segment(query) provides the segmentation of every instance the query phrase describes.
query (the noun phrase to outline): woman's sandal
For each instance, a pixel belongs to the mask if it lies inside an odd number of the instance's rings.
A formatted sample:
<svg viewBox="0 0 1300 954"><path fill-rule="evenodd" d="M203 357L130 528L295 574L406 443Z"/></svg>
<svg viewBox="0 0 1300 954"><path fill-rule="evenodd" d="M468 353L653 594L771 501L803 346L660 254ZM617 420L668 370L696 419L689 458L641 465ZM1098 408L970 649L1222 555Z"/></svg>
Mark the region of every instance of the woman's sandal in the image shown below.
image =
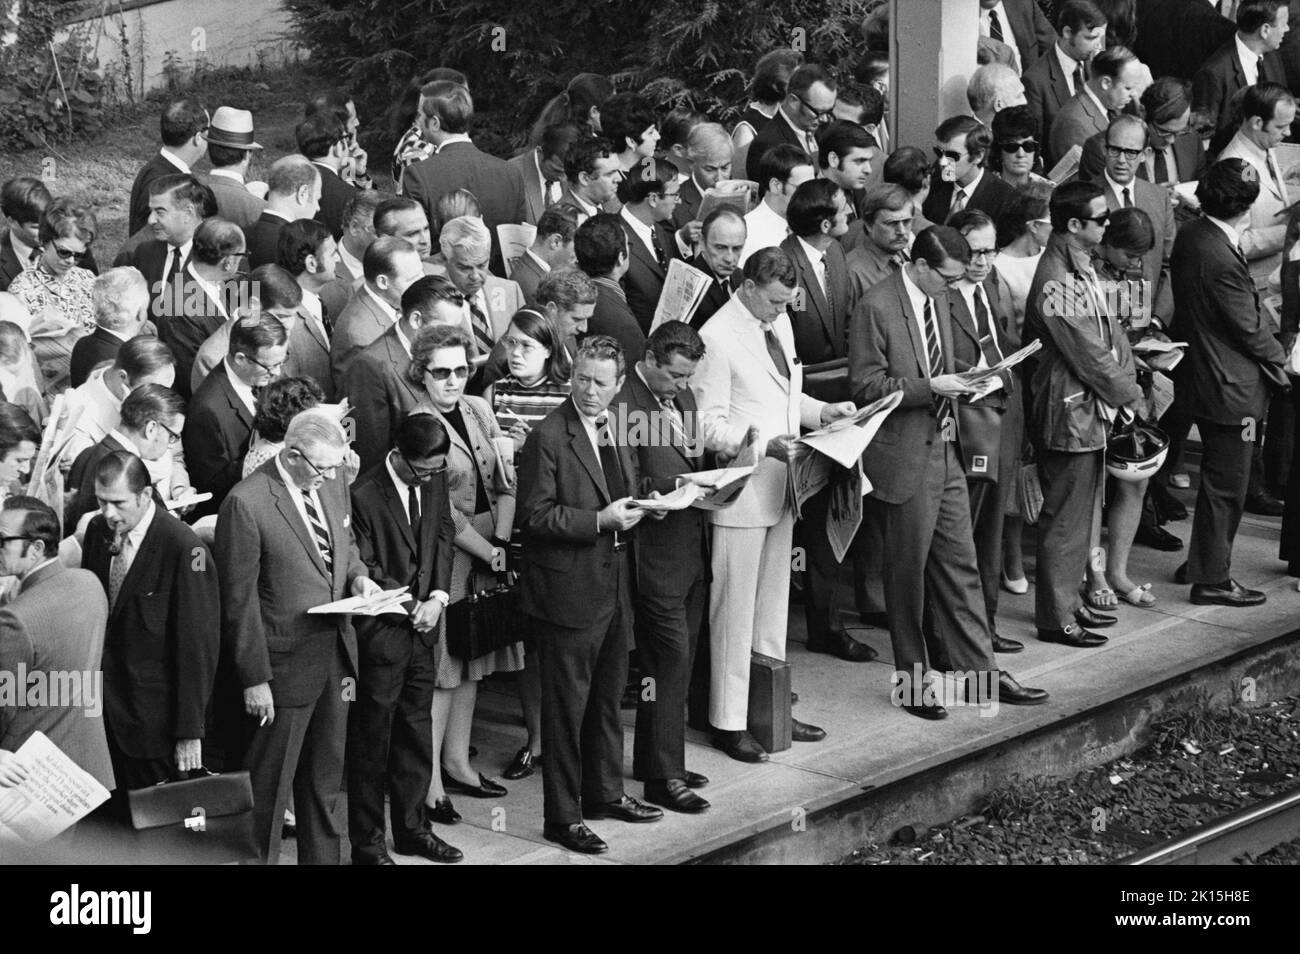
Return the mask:
<svg viewBox="0 0 1300 954"><path fill-rule="evenodd" d="M1119 594L1122 600L1131 605L1139 607L1149 607L1156 604L1157 598L1150 592L1152 584L1148 584L1136 587L1128 592Z"/></svg>

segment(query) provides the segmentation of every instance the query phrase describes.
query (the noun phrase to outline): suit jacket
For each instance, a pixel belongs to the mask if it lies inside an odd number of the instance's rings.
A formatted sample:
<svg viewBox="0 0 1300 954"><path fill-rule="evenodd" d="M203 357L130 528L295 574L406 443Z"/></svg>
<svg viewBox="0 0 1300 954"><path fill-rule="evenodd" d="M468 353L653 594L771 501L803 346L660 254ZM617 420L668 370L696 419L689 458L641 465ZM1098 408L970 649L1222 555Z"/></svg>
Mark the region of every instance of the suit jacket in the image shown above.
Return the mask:
<svg viewBox="0 0 1300 954"><path fill-rule="evenodd" d="M1133 51L1143 63L1148 64L1154 77L1173 76L1183 79L1191 79L1196 71L1215 50L1234 36L1235 27L1232 21L1220 15L1213 5L1182 0L1142 0L1135 5L1137 36Z"/></svg>
<svg viewBox="0 0 1300 954"><path fill-rule="evenodd" d="M829 304L819 281L814 267L799 240L793 235L786 238L779 247L792 259L796 269L797 295L788 312L792 326L796 354L805 366L847 357L847 323L854 303L845 255L837 242L831 242L824 255L831 298Z"/></svg>
<svg viewBox="0 0 1300 954"><path fill-rule="evenodd" d="M151 301L151 316L164 316L159 323L160 327L166 323L165 316L175 310L176 292L169 295L162 294L162 284L171 246L162 239L150 239L140 243L135 249L128 264L140 271L149 289ZM189 263L188 257L181 267L183 276Z"/></svg>
<svg viewBox="0 0 1300 954"><path fill-rule="evenodd" d="M548 206L547 197L543 194L542 183L539 178L536 157L538 150L533 147L507 161L509 165L517 169L523 182L525 206L524 217L521 221L534 225Z"/></svg>
<svg viewBox="0 0 1300 954"><path fill-rule="evenodd" d="M1250 163L1259 175L1260 193L1251 208L1249 225L1241 234L1241 249L1250 264L1250 270L1257 287L1264 288L1270 276L1281 264L1289 218L1281 214L1293 199L1288 193L1285 182L1275 183L1261 152L1238 132L1220 154L1218 159L1238 158ZM1284 175L1274 154L1273 165L1280 175Z"/></svg>
<svg viewBox="0 0 1300 954"><path fill-rule="evenodd" d="M522 255L511 260L509 280L518 284L525 301L530 302L535 300L537 287L547 274L532 255Z"/></svg>
<svg viewBox="0 0 1300 954"><path fill-rule="evenodd" d="M701 432L707 449L728 460L737 454L751 424L759 428L758 454L762 455L768 441L773 437L799 433L800 426L818 428L825 403L803 392L803 369L795 353L793 333L788 316L779 316L771 325L781 345L790 375L788 379L779 374L766 348L764 329L738 298L730 299L700 330L707 352L698 366L691 385L699 408ZM766 527L775 525L786 513L786 463L763 456L744 490L730 507L712 513L713 524L732 527Z"/></svg>
<svg viewBox="0 0 1300 954"><path fill-rule="evenodd" d="M12 282L24 269L13 248L9 238L9 229L0 230L0 291L7 291Z"/></svg>
<svg viewBox="0 0 1300 954"><path fill-rule="evenodd" d="M363 289L356 294L334 321L330 353L331 372L336 389L343 386L351 362L359 351L377 339L393 325L393 317L382 310L372 296Z"/></svg>
<svg viewBox="0 0 1300 954"><path fill-rule="evenodd" d="M522 611L552 625L577 629L588 626L620 606L626 606L628 590L620 585L620 575L612 572L616 533L598 531L598 512L613 501L600 462L572 400L565 401L536 426L525 443L518 473L518 498L516 524L523 531L525 551L520 594ZM640 485L635 457L625 445L615 447L623 480L629 495Z"/></svg>
<svg viewBox="0 0 1300 954"><path fill-rule="evenodd" d="M347 306L359 291L364 282L363 277L350 278L346 274L336 271L336 277L321 288L318 293L324 307L332 318L336 318L341 315Z"/></svg>
<svg viewBox="0 0 1300 954"><path fill-rule="evenodd" d="M133 182L129 202L129 215L127 233L132 235L149 223L149 185L157 179L167 176L180 174L180 170L158 152L150 157L138 172Z"/></svg>
<svg viewBox="0 0 1300 954"><path fill-rule="evenodd" d="M979 367L983 352L976 317L968 306L965 297L955 289L947 295L950 310L951 332L955 370L960 373ZM1010 312L1010 302L999 295L993 272L981 286L990 311L989 318L999 349L1004 356L1010 354L1016 349L1009 330L1014 320ZM1005 371L1000 376L1004 386L985 398L973 403L1005 409L1008 397L1015 387L1014 371Z"/></svg>
<svg viewBox="0 0 1300 954"><path fill-rule="evenodd" d="M100 673L107 613L106 596L97 578L87 570L66 568L57 560L30 573L22 582L15 598L0 610L0 671L17 674L21 664L30 676L40 673L55 682L61 673ZM15 752L33 733L40 731L80 767L111 791L115 785L102 714L93 714L90 697L82 695L83 705L0 705L0 748Z"/></svg>
<svg viewBox="0 0 1300 954"><path fill-rule="evenodd" d="M1057 114L1048 134L1044 159L1045 167L1049 169L1076 145L1082 147L1087 140L1098 133L1105 133L1111 120L1106 111L1100 108L1088 91L1082 90L1065 103Z"/></svg>
<svg viewBox="0 0 1300 954"><path fill-rule="evenodd" d="M144 759L171 758L177 739L204 739L205 715L213 688L220 645L220 604L216 567L207 548L185 523L158 507L136 553L109 614L103 657L106 716L116 744L130 757ZM91 520L86 533L82 566L97 577L107 595L109 587L114 534L100 514Z"/></svg>
<svg viewBox="0 0 1300 954"><path fill-rule="evenodd" d="M762 157L768 149L781 144L791 144L803 150L813 160L816 169L815 159L808 151L807 142L797 134L782 115L779 106L777 112L758 130L746 156L746 178L753 181L759 181L760 177L759 165Z"/></svg>
<svg viewBox="0 0 1300 954"><path fill-rule="evenodd" d="M160 322L159 336L173 351L176 367L174 389L188 398L197 386L193 381L193 371L200 348L229 320L225 310L225 303L213 301L188 271L184 273L182 308L178 313L173 313L174 308L168 308L165 319ZM210 368L210 364L199 377L199 384ZM175 297L169 303L175 304Z"/></svg>
<svg viewBox="0 0 1300 954"><path fill-rule="evenodd" d="M64 536L71 536L83 515L98 509L98 501L94 491L95 472L101 460L109 454L118 451L128 451L134 454L135 450L126 447L110 433L99 441L81 451L73 461L65 482L66 491L72 494L64 518ZM154 502L165 512L165 503L154 488Z"/></svg>
<svg viewBox="0 0 1300 954"><path fill-rule="evenodd" d="M212 190L217 201L218 216L234 223L242 229L246 229L259 219L266 207L265 200L252 194L243 183L223 175L209 175L204 181Z"/></svg>
<svg viewBox="0 0 1300 954"><path fill-rule="evenodd" d="M359 555L369 572L369 576L386 590L409 586L411 597L405 604L409 611L416 601L426 601L435 589L450 593L453 542L456 532L448 496L446 471L437 472L418 491L420 502L419 539L411 526L407 500L400 497L381 457L380 464L364 473L352 487L353 528ZM419 634L411 627L408 615L388 614L376 618L358 617L357 634L360 651L368 658L389 662L404 659L412 638L431 649L438 637L438 630Z"/></svg>
<svg viewBox="0 0 1300 954"><path fill-rule="evenodd" d="M616 283L606 278L596 278L597 299L592 315L587 324L587 335L608 335L616 339L623 348L626 360L630 364L641 358L645 352L646 337L635 315L630 308L622 288Z"/></svg>
<svg viewBox="0 0 1300 954"><path fill-rule="evenodd" d="M1202 218L1182 226L1175 241L1170 266L1180 336L1189 342L1186 362L1191 414L1214 423L1240 425L1247 418L1258 421L1264 416L1270 397L1266 383L1283 384L1287 381L1281 367L1286 357L1275 330L1259 310L1258 297L1246 264L1223 231L1208 219Z"/></svg>
<svg viewBox="0 0 1300 954"><path fill-rule="evenodd" d="M964 208L982 210L996 221L1018 196L1016 190L990 170L985 169L974 189L968 196ZM922 209L925 218L936 224L943 224L948 220L956 183L943 182L936 177ZM915 235L916 227L914 222L913 229Z"/></svg>
<svg viewBox="0 0 1300 954"><path fill-rule="evenodd" d="M307 377L319 384L324 392L326 401L332 403L335 399L336 389L332 378L330 341L321 324L304 309L300 308L288 340L288 352L282 373L283 377Z"/></svg>
<svg viewBox="0 0 1300 954"><path fill-rule="evenodd" d="M1025 71L1049 51L1059 36L1035 0L1003 0L1003 7L1019 52L1021 72Z"/></svg>
<svg viewBox="0 0 1300 954"><path fill-rule="evenodd" d="M675 208L672 220L673 229L680 229L690 222L697 219L699 209L702 202L703 195L692 174L688 174L687 178L681 183L679 195L680 199Z"/></svg>
<svg viewBox="0 0 1300 954"><path fill-rule="evenodd" d="M713 279L690 320L689 324L698 330L715 314L731 300L735 289L739 288L743 281L740 269L735 270L725 282L717 276L702 255L698 254L688 263Z"/></svg>
<svg viewBox="0 0 1300 954"><path fill-rule="evenodd" d="M77 387L84 383L93 369L103 362L113 362L123 343L122 339L105 329L98 327L93 333L78 340L73 348L70 360L70 387Z"/></svg>
<svg viewBox="0 0 1300 954"><path fill-rule="evenodd" d="M211 372L196 391L190 403L182 437L187 464L195 488L202 492L211 492L214 499L198 505L193 513L195 517L204 516L217 511L228 493L241 479L243 459L251 440L253 417L232 387L223 362Z"/></svg>
<svg viewBox="0 0 1300 954"><path fill-rule="evenodd" d="M494 342L505 333L515 313L527 305L525 295L517 282L490 274L484 278L483 292L487 307L487 316ZM426 274L447 275L446 265L436 263L426 263ZM473 338L472 329L467 316L463 329Z"/></svg>
<svg viewBox="0 0 1300 954"><path fill-rule="evenodd" d="M627 302L643 332L648 335L666 277L666 268L661 267L655 255L633 231L631 226L621 219L621 223L627 236L629 251L629 267L622 281L627 297ZM656 223L653 228L668 262L681 256L672 229L663 223Z"/></svg>
<svg viewBox="0 0 1300 954"><path fill-rule="evenodd" d="M362 473L378 466L392 447L396 428L402 419L419 405L425 394L407 381L406 374L410 358L397 335L397 328L395 324L376 340L358 352L351 363L341 389L350 404L355 433L354 448L360 459Z"/></svg>
<svg viewBox="0 0 1300 954"><path fill-rule="evenodd" d="M1022 77L1027 103L1038 123L1040 137L1046 142L1058 113L1072 97L1071 88L1054 49L1050 48L1036 62L1026 66ZM1049 160L1044 155L1044 162Z"/></svg>
<svg viewBox="0 0 1300 954"><path fill-rule="evenodd" d="M1216 137L1221 136L1226 140L1231 134L1224 131L1236 127L1230 104L1233 95L1246 85L1246 78L1233 35L1207 58L1193 77L1193 109L1202 112L1215 123ZM1286 86L1287 79L1283 63L1276 52L1271 51L1264 54L1258 69L1258 79Z"/></svg>
<svg viewBox="0 0 1300 954"><path fill-rule="evenodd" d="M273 457L238 484L222 504L214 545L221 589L222 651L232 662L241 689L270 682L276 706L304 705L318 698L332 665L334 648L340 644L352 675L357 673L357 645L350 615L307 615L311 607L349 597L354 580L369 574L361 561L351 525L351 505L345 481L338 477L325 481L317 492L330 538L332 572L327 570L310 529L301 517Z"/></svg>
<svg viewBox="0 0 1300 954"><path fill-rule="evenodd" d="M248 257L250 270L266 264L277 264L279 235L287 220L268 211L265 211L249 226L244 229Z"/></svg>
<svg viewBox="0 0 1300 954"><path fill-rule="evenodd" d="M497 233L497 225L526 222L525 179L518 167L481 151L470 142L459 141L446 144L434 155L408 166L402 177L402 194L423 204L431 222L435 220L434 207L441 195L464 188L473 193L478 200L484 223L492 235L492 271L498 275L503 274L503 265Z"/></svg>
<svg viewBox="0 0 1300 954"><path fill-rule="evenodd" d="M1169 258L1172 252L1176 228L1172 203L1167 189L1136 178L1130 185L1135 206L1145 212L1151 220L1155 233L1155 245L1143 258L1143 278L1147 283L1147 302L1150 306L1152 316L1160 318L1165 327L1171 326L1173 315L1173 294L1169 279ZM1104 176L1098 183L1104 189L1108 207L1113 212L1122 206Z"/></svg>
<svg viewBox="0 0 1300 954"><path fill-rule="evenodd" d="M343 217L346 206L357 193L356 187L344 181L333 169L319 163L313 163L321 175L322 185L320 202L314 219L327 227L337 242L343 234Z"/></svg>
<svg viewBox="0 0 1300 954"><path fill-rule="evenodd" d="M1177 170L1169 170L1171 174L1176 172L1178 182L1198 182L1207 166L1205 151L1200 139L1192 129L1186 134L1175 138L1173 142L1174 160ZM1105 156L1104 151L1105 131L1091 136L1084 144L1077 178L1086 181L1101 181L1105 166ZM1138 165L1137 176L1145 181L1149 178L1145 161Z"/></svg>

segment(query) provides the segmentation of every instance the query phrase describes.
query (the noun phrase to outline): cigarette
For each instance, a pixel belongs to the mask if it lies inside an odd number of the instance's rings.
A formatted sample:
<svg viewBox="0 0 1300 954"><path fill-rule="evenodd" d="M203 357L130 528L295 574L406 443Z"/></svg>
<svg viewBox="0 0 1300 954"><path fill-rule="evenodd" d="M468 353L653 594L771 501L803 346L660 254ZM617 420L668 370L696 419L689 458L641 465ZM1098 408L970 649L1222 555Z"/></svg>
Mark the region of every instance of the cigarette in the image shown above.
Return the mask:
<svg viewBox="0 0 1300 954"><path fill-rule="evenodd" d="M502 407L499 411L500 414L508 415L526 426L527 426L527 421L517 414L508 408Z"/></svg>
<svg viewBox="0 0 1300 954"><path fill-rule="evenodd" d="M267 718L265 715L260 718L259 727L264 727L267 723Z"/></svg>

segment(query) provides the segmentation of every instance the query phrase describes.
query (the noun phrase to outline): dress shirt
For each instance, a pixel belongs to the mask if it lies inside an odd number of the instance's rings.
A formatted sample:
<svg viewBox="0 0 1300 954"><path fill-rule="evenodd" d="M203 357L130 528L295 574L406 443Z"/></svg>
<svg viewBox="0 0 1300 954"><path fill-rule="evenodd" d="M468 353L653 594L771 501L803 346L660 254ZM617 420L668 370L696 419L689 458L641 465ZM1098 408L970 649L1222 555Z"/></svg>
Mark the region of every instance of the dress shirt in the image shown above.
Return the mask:
<svg viewBox="0 0 1300 954"><path fill-rule="evenodd" d="M11 246L19 263L24 271L31 269L36 265L33 259L37 249L22 242L18 237L15 230L11 228L8 233Z"/></svg>
<svg viewBox="0 0 1300 954"><path fill-rule="evenodd" d="M256 415L256 399L251 387L240 378L231 364L228 356L222 359L227 375L234 391L251 415Z"/></svg>
<svg viewBox="0 0 1300 954"><path fill-rule="evenodd" d="M964 185L954 181L953 186L953 197L955 201L958 190L964 192L964 199L962 210L969 208L969 203L974 192L978 187L982 180L984 174L984 168L978 167L974 177L968 184Z"/></svg>
<svg viewBox="0 0 1300 954"><path fill-rule="evenodd" d="M435 154L439 152L448 145L458 142L472 143L471 137L467 134L448 134L440 144L434 150Z"/></svg>
<svg viewBox="0 0 1300 954"><path fill-rule="evenodd" d="M763 248L780 245L790 233L785 217L774 211L764 198L745 217L747 229L747 239L738 264L739 268L755 252Z"/></svg>
<svg viewBox="0 0 1300 954"><path fill-rule="evenodd" d="M630 212L626 203L620 211L620 215L629 226L648 252L654 257L653 232L651 227L647 225Z"/></svg>
<svg viewBox="0 0 1300 954"><path fill-rule="evenodd" d="M799 244L812 265L821 285L821 289L825 296L827 285L827 280L825 258L825 252L816 248L800 237L796 237Z"/></svg>
<svg viewBox="0 0 1300 954"><path fill-rule="evenodd" d="M540 166L540 149L534 149L533 155L534 163L541 189L544 205L548 206L559 201L563 191L563 186L559 180L552 181L548 190L547 179Z"/></svg>
<svg viewBox="0 0 1300 954"><path fill-rule="evenodd" d="M233 169L221 168L215 168L210 170L210 176L219 176L231 179L242 185L245 185L245 179L240 173Z"/></svg>
<svg viewBox="0 0 1300 954"><path fill-rule="evenodd" d="M916 324L921 334L920 340L923 348L928 350L922 357L921 364L928 379L929 376L928 333L925 317L926 304L929 298L912 280L905 266L900 271L909 299L914 311ZM938 310L936 305L931 304L936 322L938 321ZM942 339L940 335L940 348L942 352Z"/></svg>
<svg viewBox="0 0 1300 954"><path fill-rule="evenodd" d="M1234 248L1240 251L1240 236L1236 229L1228 223L1220 219L1207 214L1206 218L1224 232L1228 237Z"/></svg>
<svg viewBox="0 0 1300 954"><path fill-rule="evenodd" d="M265 213L281 219L286 222L294 221L290 217L268 206L262 211Z"/></svg>
<svg viewBox="0 0 1300 954"><path fill-rule="evenodd" d="M1254 85L1258 82L1261 55L1254 52L1244 43L1239 32L1234 35L1236 52L1241 63L1245 80L1245 85L1249 86Z"/></svg>
<svg viewBox="0 0 1300 954"><path fill-rule="evenodd" d="M411 343L404 331L401 322L397 322L395 326L395 334L408 357L412 357L412 350Z"/></svg>
<svg viewBox="0 0 1300 954"><path fill-rule="evenodd" d="M1077 94L1079 90L1074 86L1075 72L1081 63L1065 53L1058 42L1053 47L1054 53L1058 60L1065 75L1066 81L1072 95Z"/></svg>
<svg viewBox="0 0 1300 954"><path fill-rule="evenodd" d="M1120 207L1125 206L1123 192L1126 188L1129 192L1129 195L1132 206L1136 208L1136 194L1135 181L1130 181L1126 186L1115 181L1111 176L1107 170L1103 174L1106 185L1111 191Z"/></svg>
<svg viewBox="0 0 1300 954"><path fill-rule="evenodd" d="M413 485L408 484L400 478L392 464L391 453L385 459L386 469L398 495L398 499L403 510L407 511L408 521L410 517L408 506L409 496L409 491ZM429 594L429 598L437 597L444 607L450 602L449 593L440 589L435 589ZM422 490L420 486L414 485L417 496L422 497Z"/></svg>
<svg viewBox="0 0 1300 954"><path fill-rule="evenodd" d="M1164 155L1167 177L1166 184L1176 184L1181 181L1172 141L1171 143L1162 150L1157 150ZM1158 151L1153 148L1150 153L1145 157L1144 162L1148 181L1156 183L1155 157Z"/></svg>
<svg viewBox="0 0 1300 954"><path fill-rule="evenodd" d="M1104 117L1110 117L1112 113L1099 98L1091 87L1085 84L1084 89L1087 95L1096 105Z"/></svg>
<svg viewBox="0 0 1300 954"><path fill-rule="evenodd" d="M578 408L576 402L574 402L574 407L577 413L590 442L593 451L598 461L600 460L600 440L596 423L597 419L588 416Z"/></svg>
<svg viewBox="0 0 1300 954"><path fill-rule="evenodd" d="M182 263L186 262L191 252L193 244L192 238L179 247L168 245L168 254L165 260L163 274L165 281L167 276L171 274L173 270L174 255L179 255Z"/></svg>
<svg viewBox="0 0 1300 954"><path fill-rule="evenodd" d="M382 298L376 294L368 283L363 283L362 289L380 309L383 314L388 318L390 325L398 321L399 316L395 309ZM466 309L466 315L468 318L468 312Z"/></svg>
<svg viewBox="0 0 1300 954"><path fill-rule="evenodd" d="M978 292L989 321L989 329L992 335L992 344L996 353L1001 356L1002 351L996 337L995 320L990 303L981 284L964 279L958 284L958 289L964 300L977 334L981 332L979 325L975 300ZM990 367L981 346L978 360L975 367L981 369Z"/></svg>
<svg viewBox="0 0 1300 954"><path fill-rule="evenodd" d="M214 303L218 314L223 318L223 323L229 319L223 298L222 286L207 280L200 276L195 269L192 261L185 270L188 275L204 294L210 302Z"/></svg>
<svg viewBox="0 0 1300 954"><path fill-rule="evenodd" d="M337 244L337 248L340 258L349 274L359 277L364 275L363 263L350 252L342 241Z"/></svg>
<svg viewBox="0 0 1300 954"><path fill-rule="evenodd" d="M779 106L777 112L795 133L798 141L803 145L802 147L814 158L816 158L817 152L816 142L813 134L798 127L794 123L786 113L783 106Z"/></svg>
<svg viewBox="0 0 1300 954"><path fill-rule="evenodd" d="M589 203L586 199L570 189L570 194L581 210L583 215L588 218L601 212L601 209L596 206Z"/></svg>
<svg viewBox="0 0 1300 954"><path fill-rule="evenodd" d="M180 173L187 174L191 174L192 171L188 164L183 161L165 146L160 148L159 153L164 159L178 169Z"/></svg>
<svg viewBox="0 0 1300 954"><path fill-rule="evenodd" d="M151 497L147 505L146 511L136 526L124 535L130 543L130 547L124 547L121 553L114 557L115 560L125 560L126 565L122 571L124 577L128 572L136 557L139 553L145 536L157 512L157 506Z"/></svg>
<svg viewBox="0 0 1300 954"><path fill-rule="evenodd" d="M318 552L320 552L315 531L307 515L306 507L304 503L304 496L309 496L317 514L328 529L328 522L324 508L316 490L306 491L296 485L284 466L280 454L274 458L276 468L289 491L290 496L307 532L309 538L316 544ZM332 563L332 554L320 553L323 559ZM331 530L331 543L333 543L332 534Z"/></svg>
<svg viewBox="0 0 1300 954"><path fill-rule="evenodd" d="M524 254L530 258L538 268L540 268L544 274L551 271L550 265L543 259L537 255L530 248L525 250Z"/></svg>

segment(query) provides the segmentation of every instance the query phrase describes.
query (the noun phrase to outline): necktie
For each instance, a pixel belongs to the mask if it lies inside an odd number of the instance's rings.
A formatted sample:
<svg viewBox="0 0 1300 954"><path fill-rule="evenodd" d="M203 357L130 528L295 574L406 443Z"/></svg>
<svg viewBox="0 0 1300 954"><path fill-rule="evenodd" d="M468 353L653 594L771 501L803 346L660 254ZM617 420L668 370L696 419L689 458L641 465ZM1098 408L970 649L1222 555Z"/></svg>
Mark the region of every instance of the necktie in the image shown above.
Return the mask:
<svg viewBox="0 0 1300 954"><path fill-rule="evenodd" d="M1126 186L1122 189L1123 206L1127 208L1133 207L1133 203L1131 195L1131 191L1130 187Z"/></svg>
<svg viewBox="0 0 1300 954"><path fill-rule="evenodd" d="M412 529L418 538L421 517L419 495L416 485L408 485L408 513Z"/></svg>
<svg viewBox="0 0 1300 954"><path fill-rule="evenodd" d="M124 534L120 538L120 550L112 559L110 567L109 580L109 604L110 610L114 608L121 588L130 566L132 545L131 538Z"/></svg>
<svg viewBox="0 0 1300 954"><path fill-rule="evenodd" d="M1073 76L1074 88L1074 93L1077 94L1082 91L1085 81L1085 76L1083 66L1081 62L1077 62Z"/></svg>
<svg viewBox="0 0 1300 954"><path fill-rule="evenodd" d="M163 291L165 296L170 291L174 283L181 274L183 263L179 247L169 246L168 256L169 256L166 272L164 278Z"/></svg>
<svg viewBox="0 0 1300 954"><path fill-rule="evenodd" d="M962 211L965 207L967 199L967 195L964 188L957 188L954 193L952 203L950 208L949 217L953 216Z"/></svg>
<svg viewBox="0 0 1300 954"><path fill-rule="evenodd" d="M332 550L329 532L319 512L312 502L312 498L310 492L302 491L302 498L304 503L309 525L328 574L332 574Z"/></svg>
<svg viewBox="0 0 1300 954"><path fill-rule="evenodd" d="M673 398L661 399L661 404L674 435L684 445L689 443L685 430L683 420Z"/></svg>
<svg viewBox="0 0 1300 954"><path fill-rule="evenodd" d="M932 378L943 374L943 362L940 335L932 300L927 296L925 305L924 318L926 333L926 345L930 376ZM951 404L946 398L935 396L938 429L943 429L952 416Z"/></svg>
<svg viewBox="0 0 1300 954"><path fill-rule="evenodd" d="M600 462L611 501L620 499L627 496L626 484L611 433L608 429L606 417L597 421L599 453Z"/></svg>
<svg viewBox="0 0 1300 954"><path fill-rule="evenodd" d="M328 308L322 300L321 305L321 322L325 332L327 339L332 339L332 320Z"/></svg>
<svg viewBox="0 0 1300 954"><path fill-rule="evenodd" d="M653 251L660 268L666 270L668 267L668 260L658 236L658 232L657 228L652 227L651 232L651 243Z"/></svg>
<svg viewBox="0 0 1300 954"><path fill-rule="evenodd" d="M805 132L806 146L806 150L810 157L815 158L817 154L818 150L817 144L813 132Z"/></svg>
<svg viewBox="0 0 1300 954"><path fill-rule="evenodd" d="M471 314L471 322L477 346L480 354L487 354L491 352L494 343L486 317L473 298L467 298L466 302Z"/></svg>
<svg viewBox="0 0 1300 954"><path fill-rule="evenodd" d="M896 255L890 257L888 260L888 264L891 270L897 272L902 266L902 262Z"/></svg>
<svg viewBox="0 0 1300 954"><path fill-rule="evenodd" d="M981 350L990 367L1000 362L1003 357L991 322L990 313L985 300L984 290L982 286L977 285L974 290L975 315Z"/></svg>
<svg viewBox="0 0 1300 954"><path fill-rule="evenodd" d="M764 324L764 331L766 348L777 371L783 378L788 380L790 376L789 366L780 342L770 324Z"/></svg>
<svg viewBox="0 0 1300 954"><path fill-rule="evenodd" d="M1266 163L1276 191L1280 196L1284 196L1280 178L1277 172L1272 151L1266 152Z"/></svg>
<svg viewBox="0 0 1300 954"><path fill-rule="evenodd" d="M995 9L989 10L989 35L991 39L1000 42L1004 42L1004 36L998 15Z"/></svg>

